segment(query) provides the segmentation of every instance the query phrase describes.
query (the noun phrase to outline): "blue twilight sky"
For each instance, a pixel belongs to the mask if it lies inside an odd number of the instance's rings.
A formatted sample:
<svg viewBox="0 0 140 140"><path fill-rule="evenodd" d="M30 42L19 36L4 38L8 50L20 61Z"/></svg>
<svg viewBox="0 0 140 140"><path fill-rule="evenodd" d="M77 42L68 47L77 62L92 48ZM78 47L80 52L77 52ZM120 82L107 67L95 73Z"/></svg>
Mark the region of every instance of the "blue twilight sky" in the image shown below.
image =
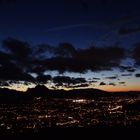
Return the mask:
<svg viewBox="0 0 140 140"><path fill-rule="evenodd" d="M140 23L140 11L139 7L140 3L138 0L123 0L125 1L118 0L114 1L110 0L59 0L19 0L12 3L7 3L1 2L0 7L0 41L8 36L29 41L30 42L36 44L44 42L45 43L55 44L56 45L61 42L70 42L77 47L85 47L93 43L98 43L100 44L105 41L104 37L108 36L108 41L110 42L115 41L122 42L127 45L130 41L128 41L128 36L120 37L114 33L119 27L127 25L135 26ZM139 37L134 37L134 35L131 35L131 40L132 42L136 41Z"/></svg>
<svg viewBox="0 0 140 140"><path fill-rule="evenodd" d="M125 48L129 48L130 51L134 46L134 44L139 43L140 35L140 7L140 0L10 0L0 0L0 41L8 37L16 38L17 39L26 41L30 43L33 48L36 45L45 43L49 44L53 46L58 46L58 44L64 42L68 42L72 44L77 48L85 48L91 45L95 45L98 47L106 46L115 44L119 44L120 46ZM138 68L137 71L130 77L121 77L122 73L116 70L115 71L94 73L88 72L82 76L87 78L96 76L104 79L103 74L105 73L106 76L113 76L118 74L122 81L128 83L127 86L119 87L112 86L111 88L117 88L117 90L122 89L126 89L133 90L134 86L137 86L136 83L140 83L140 78L136 78L134 75L139 72ZM123 28L135 29L125 34L118 32ZM129 64L133 62L126 60L125 59L124 64ZM102 87L100 88L109 90L110 86ZM73 74L69 73L68 75L77 76L74 72ZM97 87L101 81L93 85ZM78 78L82 75L78 74ZM109 80L108 83L112 83ZM118 81L114 81L117 83Z"/></svg>

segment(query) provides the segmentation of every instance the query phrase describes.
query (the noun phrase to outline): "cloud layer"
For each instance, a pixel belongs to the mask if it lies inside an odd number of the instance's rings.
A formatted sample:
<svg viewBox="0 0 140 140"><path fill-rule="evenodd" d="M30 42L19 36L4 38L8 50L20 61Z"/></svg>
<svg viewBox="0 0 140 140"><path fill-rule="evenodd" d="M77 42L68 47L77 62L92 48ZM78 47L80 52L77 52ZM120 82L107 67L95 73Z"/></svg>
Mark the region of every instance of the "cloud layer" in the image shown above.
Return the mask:
<svg viewBox="0 0 140 140"><path fill-rule="evenodd" d="M115 46L97 47L93 46L83 49L75 48L72 44L68 43L61 43L56 47L46 44L42 44L35 47L31 46L26 42L11 38L8 38L2 41L2 46L0 50L0 81L6 81L10 80L14 82L15 81L21 81L46 84L50 80L57 85L61 85L66 84L64 85L74 86L74 85L78 87L82 85L85 86L90 83L84 78L77 78L66 76L57 76L53 77L44 73L47 71L56 71L60 74L67 72L85 73L88 71L97 72L101 71L110 70L110 71L114 68L120 69L120 71L125 72L134 73L136 69L131 66L121 66L121 63L126 57L125 49L121 47ZM131 53L131 57L135 60L135 63L138 67L140 64L140 46L138 42ZM112 76L105 77L105 79L111 80L120 78L116 75ZM132 76L129 74L123 73L122 76ZM99 84L101 86L106 84L104 81ZM115 86L115 83L108 84ZM33 76L34 73L37 76ZM140 77L137 74L136 77ZM101 78L97 78L98 81ZM5 84L0 84L3 85Z"/></svg>

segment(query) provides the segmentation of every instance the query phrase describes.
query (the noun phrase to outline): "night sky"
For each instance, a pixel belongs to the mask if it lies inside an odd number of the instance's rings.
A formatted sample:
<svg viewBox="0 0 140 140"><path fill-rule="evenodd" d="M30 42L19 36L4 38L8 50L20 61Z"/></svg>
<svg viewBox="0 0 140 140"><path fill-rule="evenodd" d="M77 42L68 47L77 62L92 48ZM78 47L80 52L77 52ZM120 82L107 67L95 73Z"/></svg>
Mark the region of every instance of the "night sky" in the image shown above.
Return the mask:
<svg viewBox="0 0 140 140"><path fill-rule="evenodd" d="M37 84L44 84L48 87L53 88L62 88L66 89L81 88L97 88L109 91L140 90L139 83L140 85L140 73L139 69L140 63L140 4L140 0L0 0L0 81L0 86L22 90L26 90L26 88L34 86Z"/></svg>

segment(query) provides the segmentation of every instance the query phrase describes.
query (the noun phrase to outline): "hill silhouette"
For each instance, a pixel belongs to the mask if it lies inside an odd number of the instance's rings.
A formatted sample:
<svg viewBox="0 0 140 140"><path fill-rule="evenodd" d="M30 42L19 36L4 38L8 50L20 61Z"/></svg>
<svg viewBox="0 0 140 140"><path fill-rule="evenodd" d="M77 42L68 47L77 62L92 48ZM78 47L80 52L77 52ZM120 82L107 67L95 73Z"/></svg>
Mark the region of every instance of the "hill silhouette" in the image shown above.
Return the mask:
<svg viewBox="0 0 140 140"><path fill-rule="evenodd" d="M108 92L102 90L96 89L76 89L67 91L62 89L60 90L51 90L46 87L47 86L42 85L38 85L34 88L30 88L26 91L26 95L27 94L31 96L41 96L49 98L78 98L76 97L90 98L98 96L107 96L107 94Z"/></svg>
<svg viewBox="0 0 140 140"><path fill-rule="evenodd" d="M19 103L29 101L33 99L35 97L53 98L87 98L91 99L93 98L100 97L121 96L121 97L124 96L138 97L140 94L140 92L118 92L112 93L114 92L109 92L97 89L75 89L67 91L65 90L51 90L46 87L47 86L41 85L37 85L36 87L27 89L27 91L25 92L18 91L5 88L0 88L0 103L6 102L7 103Z"/></svg>
<svg viewBox="0 0 140 140"><path fill-rule="evenodd" d="M47 96L48 93L50 93L50 91L46 86L42 85L38 85L34 88L28 88L28 91L27 89L26 93L31 95L32 93L32 96Z"/></svg>

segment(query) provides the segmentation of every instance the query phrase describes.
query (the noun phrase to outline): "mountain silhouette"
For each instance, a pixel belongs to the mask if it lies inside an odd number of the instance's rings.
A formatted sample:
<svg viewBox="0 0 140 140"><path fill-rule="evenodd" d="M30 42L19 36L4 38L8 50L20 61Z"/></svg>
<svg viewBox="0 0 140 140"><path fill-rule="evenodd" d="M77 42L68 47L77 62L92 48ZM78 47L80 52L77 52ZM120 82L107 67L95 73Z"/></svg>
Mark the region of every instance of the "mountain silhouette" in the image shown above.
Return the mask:
<svg viewBox="0 0 140 140"><path fill-rule="evenodd" d="M42 85L38 85L34 88L28 88L26 92L28 94L32 94L34 96L47 96L47 93L51 92L50 91L46 86Z"/></svg>
<svg viewBox="0 0 140 140"><path fill-rule="evenodd" d="M27 89L27 91L25 92L18 91L5 88L0 88L0 103L18 103L31 101L35 97L53 98L63 98L61 99L68 98L86 98L90 99L98 97L105 97L116 96L120 97L125 96L132 97L136 97L140 96L140 92L114 92L109 92L97 89L75 89L67 91L65 90L51 90L46 87L47 86L41 85L37 85L36 87Z"/></svg>
<svg viewBox="0 0 140 140"><path fill-rule="evenodd" d="M108 92L102 90L96 89L76 89L67 91L62 89L60 90L51 90L46 87L47 86L42 85L38 85L34 88L29 88L26 93L30 95L31 96L41 96L49 98L75 98L79 97L86 98L92 98L98 96L107 96L107 94Z"/></svg>
<svg viewBox="0 0 140 140"><path fill-rule="evenodd" d="M27 95L26 94L26 93L19 91L9 89L5 88L0 88L0 103L22 103L20 102L29 100Z"/></svg>

